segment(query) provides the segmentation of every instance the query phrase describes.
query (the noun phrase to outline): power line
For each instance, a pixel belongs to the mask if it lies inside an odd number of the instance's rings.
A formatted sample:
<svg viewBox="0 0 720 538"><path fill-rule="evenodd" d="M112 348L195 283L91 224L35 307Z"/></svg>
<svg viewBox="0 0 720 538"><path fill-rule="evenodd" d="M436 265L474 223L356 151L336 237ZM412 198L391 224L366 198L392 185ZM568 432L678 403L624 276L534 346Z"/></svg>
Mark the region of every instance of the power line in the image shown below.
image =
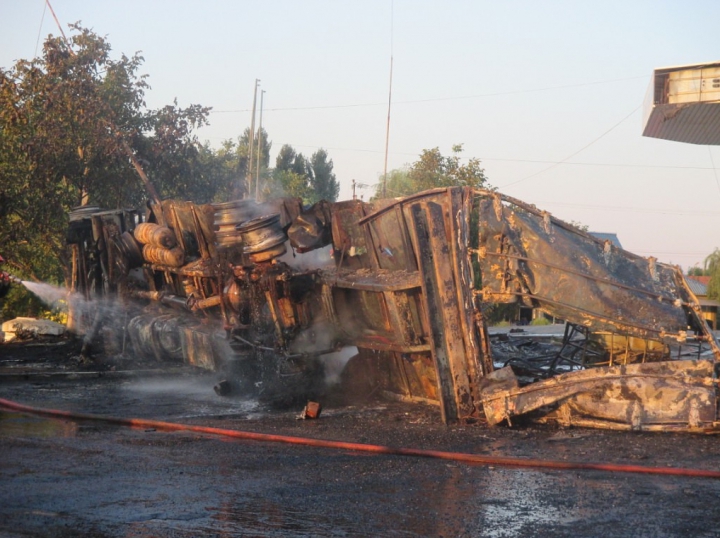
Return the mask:
<svg viewBox="0 0 720 538"><path fill-rule="evenodd" d="M41 36L45 13L46 13L48 4L44 3L43 13L42 14L40 24L38 31L38 36L37 36L35 52L33 58L37 57L37 53Z"/></svg>
<svg viewBox="0 0 720 538"><path fill-rule="evenodd" d="M418 100L404 101L398 101L398 103L405 104L410 104L439 101L470 99L481 97L485 97L502 96L518 94L531 93L590 86L639 79L641 78L646 79L647 75L638 76L600 81L546 87L531 89L527 89L511 90L503 92L497 92L442 98L431 98Z"/></svg>
<svg viewBox="0 0 720 538"><path fill-rule="evenodd" d="M711 162L715 180L719 193L720 191L720 182L718 178L717 169L716 169L712 153L710 146L708 146L708 150Z"/></svg>
<svg viewBox="0 0 720 538"><path fill-rule="evenodd" d="M664 169L675 170L696 170L700 171L715 170L713 167L703 166L675 165L665 165L622 163L577 162L557 161L534 159L486 157L481 156L477 158L482 162L497 162L520 163L543 164L574 166L587 166L623 168ZM361 148L333 147L324 145L294 144L289 144L294 147L301 148L310 148L317 149L321 148L334 151L341 151L379 154L384 152L380 150ZM418 153L411 152L391 151L390 155L397 155L413 157L419 157ZM238 137L227 137L209 136L204 139L223 140L233 139Z"/></svg>
<svg viewBox="0 0 720 538"><path fill-rule="evenodd" d="M712 167L697 166L663 165L641 164L611 163L581 162L554 161L544 160L520 159L497 158L487 157L478 157L483 162L490 161L511 162L534 163L539 163L559 165L596 166L603 167L651 168L666 169L693 170L712 170Z"/></svg>
<svg viewBox="0 0 720 538"><path fill-rule="evenodd" d="M642 104L640 104L630 113L610 128L587 144L566 158L544 169L525 177L499 187L503 188L511 186L527 180L552 169L577 155L604 137L625 121L641 108Z"/></svg>
<svg viewBox="0 0 720 538"><path fill-rule="evenodd" d="M646 75L584 83L553 86L540 88L511 90L502 92L493 92L468 95L420 99L415 100L393 101L393 104L413 104L459 100L465 100L486 97L491 97L540 92L583 87L647 78ZM372 103L358 103L331 105L284 107L266 109L266 112L293 111L348 108L382 106L386 106L387 102L374 102ZM251 109L230 109L228 110L212 110L210 114L223 113L236 113L251 112Z"/></svg>
<svg viewBox="0 0 720 538"><path fill-rule="evenodd" d="M676 210L678 209L650 208L645 208L621 206L598 205L569 203L550 201L538 201L536 200L532 203L545 206L551 206L574 207L588 209L595 209L605 211L611 211L628 213L632 212L639 213L648 213L671 214L686 216L693 216L716 217L720 216L720 211Z"/></svg>

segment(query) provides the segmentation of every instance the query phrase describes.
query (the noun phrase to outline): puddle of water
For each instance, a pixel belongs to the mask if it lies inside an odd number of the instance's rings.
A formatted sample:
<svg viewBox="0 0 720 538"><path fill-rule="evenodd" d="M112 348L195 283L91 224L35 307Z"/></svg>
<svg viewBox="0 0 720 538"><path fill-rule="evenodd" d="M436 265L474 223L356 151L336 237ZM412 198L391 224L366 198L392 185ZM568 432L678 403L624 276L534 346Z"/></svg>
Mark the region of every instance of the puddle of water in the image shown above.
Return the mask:
<svg viewBox="0 0 720 538"><path fill-rule="evenodd" d="M361 536L357 531L357 522L338 513L322 514L321 510L311 511L290 507L285 504L266 499L251 499L223 503L220 507L208 508L212 513L213 526L216 530L227 529L242 529L243 535L262 536L283 538L289 536Z"/></svg>
<svg viewBox="0 0 720 538"><path fill-rule="evenodd" d="M548 498L548 492L557 489L557 476L535 471L496 469L490 473L488 480L483 489L478 513L485 536L498 537L515 536L530 529L547 524L556 524L568 525L582 517L580 511L561 511L552 500Z"/></svg>
<svg viewBox="0 0 720 538"><path fill-rule="evenodd" d="M7 412L0 412L0 437L13 438L29 437L40 438L76 437L80 426L75 422L64 420L32 416L19 413Z"/></svg>

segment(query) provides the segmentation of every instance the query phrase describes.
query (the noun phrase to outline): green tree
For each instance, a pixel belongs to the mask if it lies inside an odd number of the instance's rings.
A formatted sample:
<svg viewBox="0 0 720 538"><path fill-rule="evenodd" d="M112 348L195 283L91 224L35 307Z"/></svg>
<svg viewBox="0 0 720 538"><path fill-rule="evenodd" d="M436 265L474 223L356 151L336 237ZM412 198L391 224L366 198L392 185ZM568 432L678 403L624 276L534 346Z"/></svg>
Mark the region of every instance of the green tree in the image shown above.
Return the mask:
<svg viewBox="0 0 720 538"><path fill-rule="evenodd" d="M265 198L280 197L286 196L291 197L301 198L304 204L310 203L311 197L311 191L308 183L307 176L298 174L290 170L282 170L274 169L270 179L266 184L266 188L263 193Z"/></svg>
<svg viewBox="0 0 720 538"><path fill-rule="evenodd" d="M312 193L312 202L316 202L322 200L326 200L330 202L335 202L338 198L340 186L333 171L333 160L329 159L326 150L321 148L312 155L309 163L311 172L310 179L310 185Z"/></svg>
<svg viewBox="0 0 720 538"><path fill-rule="evenodd" d="M410 178L408 166L404 168L395 169L388 172L386 189L388 197L400 197L417 192L419 191L414 185L412 179ZM382 196L382 178L381 181L376 187L376 193L373 198L378 198Z"/></svg>
<svg viewBox="0 0 720 538"><path fill-rule="evenodd" d="M308 159L304 157L302 153L297 153L290 145L286 144L279 150L272 176L272 181L267 193L268 196L291 196L301 198L305 204L311 204L324 199L332 202L336 201L339 193L339 184L333 171L333 160L328 158L328 153L323 149L319 149Z"/></svg>
<svg viewBox="0 0 720 538"><path fill-rule="evenodd" d="M709 276L708 271L701 267L697 265L688 268L687 273L688 276Z"/></svg>
<svg viewBox="0 0 720 538"><path fill-rule="evenodd" d="M163 198L180 198L204 203L212 200L216 186L204 169L205 162L201 157L202 147L193 131L209 123L207 119L210 109L199 105L190 105L187 109L178 108L176 99L173 104L147 113L146 120L149 132L135 137L134 144L138 149L137 154L143 165L145 171Z"/></svg>
<svg viewBox="0 0 720 538"><path fill-rule="evenodd" d="M286 171L292 172L298 175L309 177L309 172L307 159L301 153L297 153L291 145L285 143L280 150L276 159L275 170L279 172Z"/></svg>
<svg viewBox="0 0 720 538"><path fill-rule="evenodd" d="M443 156L438 147L422 151L417 161L411 164L404 169L394 170L388 173L386 191L389 196L406 196L421 191L439 187L464 186L477 188L486 186L487 182L480 160L476 158L469 159L464 165L461 161L462 144L453 145L451 156ZM376 189L375 198L382 197L383 183L382 178Z"/></svg>
<svg viewBox="0 0 720 538"><path fill-rule="evenodd" d="M51 37L46 40L42 56L31 61L20 60L10 69L0 68L0 250L11 266L26 276L56 282L61 281L67 261L64 242L68 211L74 206L89 203L109 208L136 206L148 196L128 158L127 145L161 188L175 196L190 198L195 195L212 196L206 185L197 186L204 158L209 159L192 135L194 129L206 123L209 109L194 105L184 110L175 104L153 112L145 109L144 93L148 86L145 76L137 74L143 60L139 54L112 59L110 45L105 39L78 25L71 25L72 32L69 40Z"/></svg>
<svg viewBox="0 0 720 538"><path fill-rule="evenodd" d="M709 277L709 281L707 289L708 298L716 300L720 300L720 249L716 248L712 253L705 258L704 263L704 270Z"/></svg>
<svg viewBox="0 0 720 538"><path fill-rule="evenodd" d="M208 192L213 193L211 202L224 202L241 198L244 192L245 184L245 176L240 174L238 163L237 144L231 139L222 141L220 149L215 150L207 143L198 147L198 158L200 165L199 177L204 185L209 185Z"/></svg>
<svg viewBox="0 0 720 538"><path fill-rule="evenodd" d="M272 171L271 176L266 184L266 188L264 194L266 198L285 196L301 198L305 204L310 202L311 195L308 164L307 160L301 153L297 153L291 145L285 144L281 148L276 158L275 167Z"/></svg>
<svg viewBox="0 0 720 538"><path fill-rule="evenodd" d="M128 186L137 184L126 158L121 156L121 146L115 131L127 134L142 130L144 119L138 115L146 82L135 74L142 60L140 55L115 61L109 57L110 47L106 42L89 31L74 27L77 33L71 38L72 49L62 39L50 38L45 42L42 57L32 61L21 60L10 70L0 69L0 197L2 201L0 215L0 241L6 258L28 275L58 281L63 273L58 260L64 257L63 233L68 209L87 201L91 191L94 195L93 202L107 204L112 200L114 206L125 197Z"/></svg>
<svg viewBox="0 0 720 538"><path fill-rule="evenodd" d="M280 150L275 161L275 168L272 173L272 179L268 184L265 194L266 198L274 196L293 196L302 199L304 204L313 204L321 200L336 201L341 188L333 171L333 163L324 149L319 149L308 159L301 153L297 153L290 144L285 144Z"/></svg>

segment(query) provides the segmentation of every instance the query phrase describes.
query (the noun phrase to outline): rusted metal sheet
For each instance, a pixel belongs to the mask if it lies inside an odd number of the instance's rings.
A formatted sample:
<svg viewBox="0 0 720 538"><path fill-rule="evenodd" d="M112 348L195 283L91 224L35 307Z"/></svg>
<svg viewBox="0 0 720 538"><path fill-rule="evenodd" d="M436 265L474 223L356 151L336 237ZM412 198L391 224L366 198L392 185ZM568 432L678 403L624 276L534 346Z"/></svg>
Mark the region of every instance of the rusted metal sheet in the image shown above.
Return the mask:
<svg viewBox="0 0 720 538"><path fill-rule="evenodd" d="M717 399L713 368L720 355L715 339L702 319L699 305L678 268L635 255L593 237L521 201L492 192L478 190L479 226L478 256L482 277L482 289L478 293L484 302L514 302L540 309L569 322L562 348L543 363L525 359L492 373L483 379L480 395L487 421L493 425L520 415L543 420L554 420L564 424L619 429L698 431L716 426ZM712 360L671 360L680 357L682 346L696 345L698 359L704 346ZM522 372L526 379L516 376L515 371Z"/></svg>
<svg viewBox="0 0 720 538"><path fill-rule="evenodd" d="M396 258L405 260L403 271L413 270L415 266L409 261L414 258L422 284L419 314L422 318L422 340L428 343L430 355L434 364L437 389L443 419L447 422L465 421L478 416L476 388L478 377L483 371L477 327L474 322L477 313L473 301L471 269L467 243L471 203L470 191L458 188L434 190L381 206L359 223L374 231L376 240L390 244L377 230L396 230L394 248L405 255ZM402 249L412 249L411 257ZM405 230L410 231L409 236L403 239ZM382 259L382 248L377 258Z"/></svg>
<svg viewBox="0 0 720 538"><path fill-rule="evenodd" d="M474 379L470 378L471 369L467 367L465 360L468 356L465 352L451 253L445 222L443 207L436 203L430 202L425 206L415 203L412 207L414 222L415 240L419 247L418 259L423 277L423 292L428 306L429 318L433 340L433 355L436 365L443 417L446 422L469 419L475 412L475 392Z"/></svg>

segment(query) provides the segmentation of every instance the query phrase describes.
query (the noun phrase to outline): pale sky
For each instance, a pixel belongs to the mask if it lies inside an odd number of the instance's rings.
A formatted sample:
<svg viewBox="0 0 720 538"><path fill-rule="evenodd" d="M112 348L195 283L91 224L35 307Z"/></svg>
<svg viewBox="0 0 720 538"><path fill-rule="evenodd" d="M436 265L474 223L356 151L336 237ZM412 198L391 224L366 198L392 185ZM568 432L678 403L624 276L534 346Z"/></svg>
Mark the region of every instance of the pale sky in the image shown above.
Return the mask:
<svg viewBox="0 0 720 538"><path fill-rule="evenodd" d="M108 38L115 54L141 52L146 60L140 72L149 75L148 107L160 107L177 98L180 107L195 103L212 107L211 124L196 134L216 146L224 139L237 137L249 124L255 78L265 91L263 123L273 144L271 161L285 142L308 156L321 147L329 151L341 188L340 199L350 197L352 179L369 186L377 183L383 170L391 52L394 60L388 169L412 163L424 148L438 147L448 156L454 143L464 143L464 158L480 157L490 183L502 192L546 209L561 219L587 224L592 231L615 232L627 250L687 267L700 262L720 244L720 149L641 137L642 104L654 68L720 60L719 33L720 1L434 1L404 0L322 1L50 0L66 32L68 23L79 21ZM43 0L0 0L0 67L10 68L16 60L33 58L46 36L59 31ZM372 189L358 190L368 198Z"/></svg>

